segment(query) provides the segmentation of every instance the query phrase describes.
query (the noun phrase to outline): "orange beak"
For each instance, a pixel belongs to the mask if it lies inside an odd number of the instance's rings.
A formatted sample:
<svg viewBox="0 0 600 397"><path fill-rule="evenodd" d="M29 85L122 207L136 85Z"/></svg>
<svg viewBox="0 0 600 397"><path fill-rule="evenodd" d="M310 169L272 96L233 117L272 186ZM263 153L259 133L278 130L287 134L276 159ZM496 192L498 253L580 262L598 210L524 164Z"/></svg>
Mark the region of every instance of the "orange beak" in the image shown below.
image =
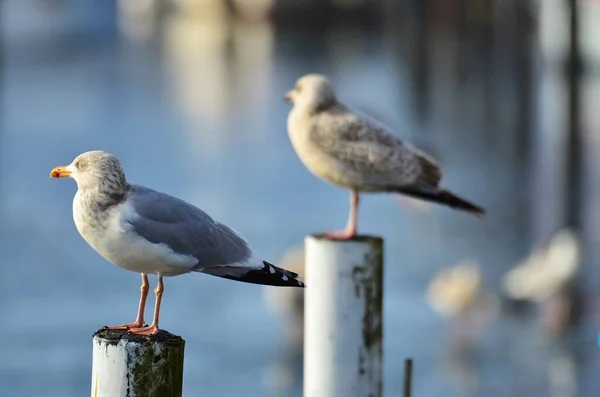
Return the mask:
<svg viewBox="0 0 600 397"><path fill-rule="evenodd" d="M292 102L293 98L293 92L291 91L287 91L284 96L284 100L288 102Z"/></svg>
<svg viewBox="0 0 600 397"><path fill-rule="evenodd" d="M50 174L50 177L55 178L61 178L70 176L71 172L68 170L66 166L58 166L53 169Z"/></svg>

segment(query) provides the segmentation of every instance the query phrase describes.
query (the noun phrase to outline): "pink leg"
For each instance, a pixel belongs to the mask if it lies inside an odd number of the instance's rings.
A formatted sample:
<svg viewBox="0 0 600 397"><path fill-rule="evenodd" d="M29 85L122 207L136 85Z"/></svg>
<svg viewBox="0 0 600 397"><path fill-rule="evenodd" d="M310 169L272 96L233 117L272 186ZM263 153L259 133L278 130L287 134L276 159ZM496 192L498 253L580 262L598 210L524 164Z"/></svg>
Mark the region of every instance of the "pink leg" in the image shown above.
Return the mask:
<svg viewBox="0 0 600 397"><path fill-rule="evenodd" d="M141 292L137 316L135 322L131 323L113 326L105 326L104 329L115 330L125 330L125 329L142 327L144 323L144 313L146 301L149 289L148 279L146 274L142 273L142 284L140 288Z"/></svg>
<svg viewBox="0 0 600 397"><path fill-rule="evenodd" d="M159 328L158 329L160 312L161 301L164 289L163 281L162 280L162 276L158 276L158 282L157 286L154 291L156 296L155 307L154 315L152 324L150 326L142 327L138 327L129 329L128 333L136 335L144 335L153 336L158 334Z"/></svg>
<svg viewBox="0 0 600 397"><path fill-rule="evenodd" d="M358 212L359 196L358 192L352 190L350 198L350 211L348 221L345 230L341 231L327 231L322 234L330 239L341 240L347 240L351 239L356 236L357 230L357 216Z"/></svg>

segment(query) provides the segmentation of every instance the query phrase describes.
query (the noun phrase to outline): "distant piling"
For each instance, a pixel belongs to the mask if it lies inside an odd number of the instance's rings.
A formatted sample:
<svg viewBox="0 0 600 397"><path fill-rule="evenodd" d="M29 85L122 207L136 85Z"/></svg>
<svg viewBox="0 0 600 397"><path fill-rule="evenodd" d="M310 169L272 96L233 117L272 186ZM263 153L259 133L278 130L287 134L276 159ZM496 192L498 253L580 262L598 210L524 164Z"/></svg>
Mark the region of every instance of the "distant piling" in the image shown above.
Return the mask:
<svg viewBox="0 0 600 397"><path fill-rule="evenodd" d="M184 351L185 341L180 337L161 330L158 335L153 337L128 335L125 331L115 331L99 330L93 336L93 353L91 397L182 397Z"/></svg>
<svg viewBox="0 0 600 397"><path fill-rule="evenodd" d="M412 358L406 358L405 361L404 382L403 383L403 397L412 397L412 378L413 366L413 362Z"/></svg>
<svg viewBox="0 0 600 397"><path fill-rule="evenodd" d="M360 236L348 241L339 241L312 235L305 238L306 265L305 316L304 369L304 397L382 397L382 392L383 296L383 241L380 237Z"/></svg>

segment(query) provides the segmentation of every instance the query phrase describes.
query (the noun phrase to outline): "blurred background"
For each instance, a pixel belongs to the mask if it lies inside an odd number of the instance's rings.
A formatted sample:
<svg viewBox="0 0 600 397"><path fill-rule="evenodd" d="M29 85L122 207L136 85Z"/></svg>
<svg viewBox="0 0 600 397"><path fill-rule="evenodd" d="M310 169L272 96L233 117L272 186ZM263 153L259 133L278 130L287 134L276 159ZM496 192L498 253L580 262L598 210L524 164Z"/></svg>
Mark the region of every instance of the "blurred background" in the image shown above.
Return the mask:
<svg viewBox="0 0 600 397"><path fill-rule="evenodd" d="M270 261L302 271L302 241L305 234L344 227L348 210L348 194L313 177L295 156L286 132L287 105L282 96L303 73L319 72L329 76L343 101L391 125L399 135L437 158L445 168L444 186L489 209L483 220L448 209L390 195L366 195L361 203L359 229L385 237L384 396L400 396L404 357L415 358L414 396L558 397L597 396L600 388L598 349L600 268L600 155L600 1L587 0L1 0L0 5L0 192L0 385L2 396L80 396L89 394L92 332L103 325L133 321L139 296L139 276L112 266L87 246L74 227L70 204L77 187L73 181L49 179L49 171L87 150L102 149L119 156L130 180L188 200L239 231ZM268 289L202 275L189 275L166 280L160 326L187 339L184 396L301 396L302 296L280 289Z"/></svg>

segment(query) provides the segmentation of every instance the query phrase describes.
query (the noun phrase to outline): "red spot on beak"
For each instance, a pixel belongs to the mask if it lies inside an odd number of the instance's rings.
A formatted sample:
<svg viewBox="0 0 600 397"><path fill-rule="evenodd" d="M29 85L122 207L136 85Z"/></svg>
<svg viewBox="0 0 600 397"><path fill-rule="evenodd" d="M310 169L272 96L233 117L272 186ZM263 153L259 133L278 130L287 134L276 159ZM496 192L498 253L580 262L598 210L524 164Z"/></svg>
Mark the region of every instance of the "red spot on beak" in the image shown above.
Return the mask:
<svg viewBox="0 0 600 397"><path fill-rule="evenodd" d="M50 177L55 178L59 178L66 177L70 176L71 172L68 170L66 166L58 166L60 167L56 167L50 172Z"/></svg>

